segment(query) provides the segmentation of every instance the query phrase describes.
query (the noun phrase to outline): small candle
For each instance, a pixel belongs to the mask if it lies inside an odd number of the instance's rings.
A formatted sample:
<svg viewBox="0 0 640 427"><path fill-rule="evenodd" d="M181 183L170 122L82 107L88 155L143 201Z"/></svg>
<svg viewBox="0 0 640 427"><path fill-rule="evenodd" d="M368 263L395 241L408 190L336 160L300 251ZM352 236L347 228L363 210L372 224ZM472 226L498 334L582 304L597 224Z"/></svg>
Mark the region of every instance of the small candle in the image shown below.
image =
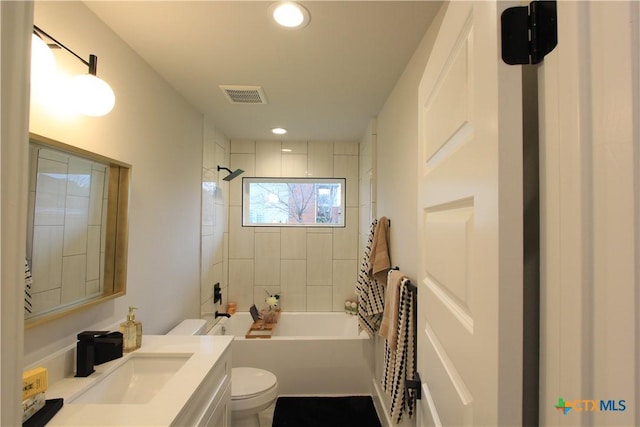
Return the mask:
<svg viewBox="0 0 640 427"><path fill-rule="evenodd" d="M229 302L227 305L227 313L230 314L234 314L236 311L236 303L234 302Z"/></svg>

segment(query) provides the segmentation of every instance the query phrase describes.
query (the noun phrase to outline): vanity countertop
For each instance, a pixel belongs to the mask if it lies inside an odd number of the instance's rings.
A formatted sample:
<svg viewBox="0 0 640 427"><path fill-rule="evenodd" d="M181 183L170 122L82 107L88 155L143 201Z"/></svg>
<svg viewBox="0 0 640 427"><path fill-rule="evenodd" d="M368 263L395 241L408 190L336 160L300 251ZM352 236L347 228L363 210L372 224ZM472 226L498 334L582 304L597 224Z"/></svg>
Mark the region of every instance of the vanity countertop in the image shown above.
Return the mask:
<svg viewBox="0 0 640 427"><path fill-rule="evenodd" d="M144 335L142 347L134 352L127 353L121 358L96 366L94 373L85 378L65 378L50 384L46 394L46 399L63 398L65 404L47 425L56 426L168 426L174 421L180 412L194 395L198 387L217 362L230 348L233 336L207 336ZM140 404L74 404L73 400L83 393L89 387L107 376L129 358L135 355L141 356L193 354L180 370L176 373L148 403Z"/></svg>

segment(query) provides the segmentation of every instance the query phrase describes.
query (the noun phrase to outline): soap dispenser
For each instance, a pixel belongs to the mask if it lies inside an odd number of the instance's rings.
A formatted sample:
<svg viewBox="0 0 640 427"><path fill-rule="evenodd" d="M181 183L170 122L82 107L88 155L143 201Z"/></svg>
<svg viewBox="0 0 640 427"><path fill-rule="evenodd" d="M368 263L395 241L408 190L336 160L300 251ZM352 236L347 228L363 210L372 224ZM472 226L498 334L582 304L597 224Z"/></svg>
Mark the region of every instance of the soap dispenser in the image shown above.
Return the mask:
<svg viewBox="0 0 640 427"><path fill-rule="evenodd" d="M126 321L120 324L120 331L123 335L123 352L129 352L135 350L141 347L142 331L142 325L140 321L136 321L135 318L134 311L138 307L129 307L129 311Z"/></svg>

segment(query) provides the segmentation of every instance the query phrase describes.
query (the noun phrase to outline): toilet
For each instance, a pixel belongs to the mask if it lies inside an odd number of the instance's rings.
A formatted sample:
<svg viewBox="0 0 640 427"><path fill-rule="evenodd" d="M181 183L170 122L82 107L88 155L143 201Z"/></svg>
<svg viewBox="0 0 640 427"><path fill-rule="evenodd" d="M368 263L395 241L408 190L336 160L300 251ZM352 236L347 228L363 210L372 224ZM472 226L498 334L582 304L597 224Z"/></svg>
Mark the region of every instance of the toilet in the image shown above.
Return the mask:
<svg viewBox="0 0 640 427"><path fill-rule="evenodd" d="M277 378L274 374L266 370L250 367L238 367L232 368L231 383L232 405L232 427L260 427L259 413L275 402L278 394ZM166 335L206 335L206 319L185 319Z"/></svg>
<svg viewBox="0 0 640 427"><path fill-rule="evenodd" d="M277 399L277 379L275 375L268 371L261 369L249 367L232 368L232 425L235 427L260 427L259 412L269 407Z"/></svg>

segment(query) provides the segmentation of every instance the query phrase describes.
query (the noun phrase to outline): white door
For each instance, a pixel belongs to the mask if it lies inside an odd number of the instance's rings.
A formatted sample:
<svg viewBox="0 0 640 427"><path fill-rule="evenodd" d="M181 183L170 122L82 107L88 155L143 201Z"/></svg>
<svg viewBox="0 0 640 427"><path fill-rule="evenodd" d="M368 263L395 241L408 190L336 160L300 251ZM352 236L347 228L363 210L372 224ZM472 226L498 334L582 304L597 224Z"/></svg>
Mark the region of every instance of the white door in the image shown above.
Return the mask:
<svg viewBox="0 0 640 427"><path fill-rule="evenodd" d="M420 259L418 331L418 370L421 374L423 397L418 404L418 425L468 425L499 426L521 424L522 374L522 184L521 67L504 65L500 57L499 21L502 10L519 3L487 1L466 2L452 1L449 5L419 87L419 185Z"/></svg>

